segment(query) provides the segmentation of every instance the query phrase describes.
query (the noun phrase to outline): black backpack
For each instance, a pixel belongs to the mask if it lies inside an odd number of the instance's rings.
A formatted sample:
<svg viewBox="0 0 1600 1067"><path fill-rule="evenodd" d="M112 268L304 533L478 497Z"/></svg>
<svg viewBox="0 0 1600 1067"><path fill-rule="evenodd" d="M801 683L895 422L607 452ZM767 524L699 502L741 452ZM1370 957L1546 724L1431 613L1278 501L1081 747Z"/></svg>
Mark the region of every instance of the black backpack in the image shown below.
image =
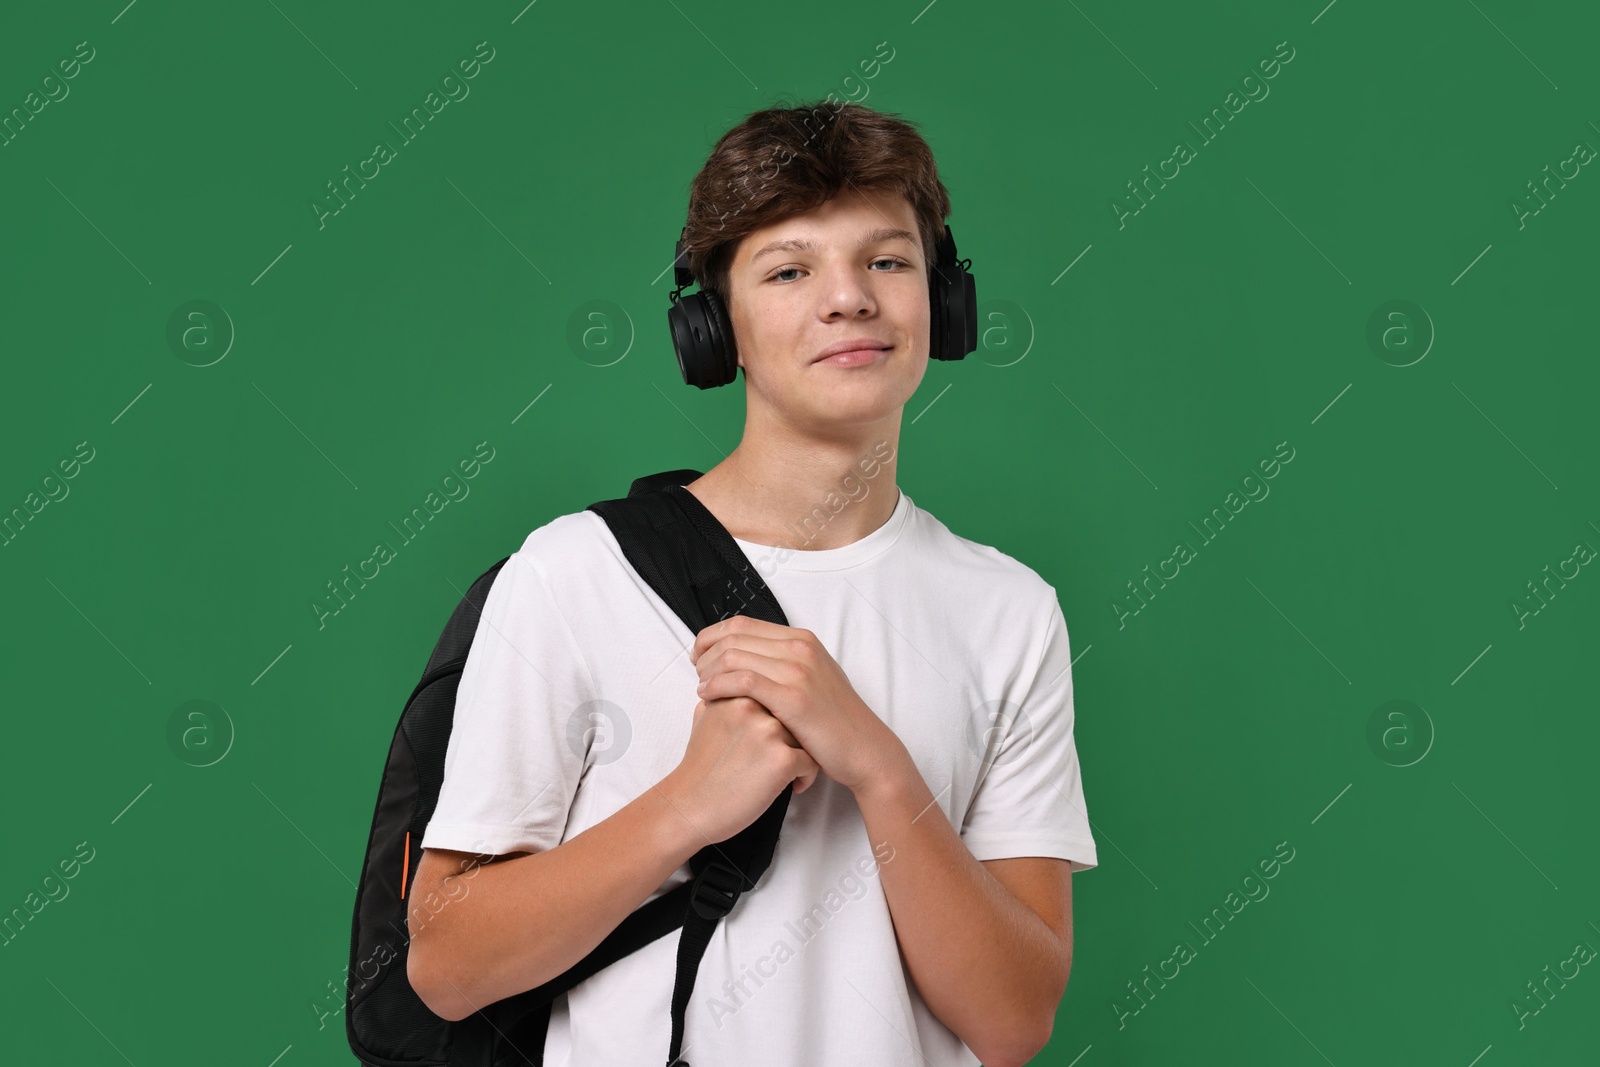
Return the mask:
<svg viewBox="0 0 1600 1067"><path fill-rule="evenodd" d="M787 786L763 815L733 837L700 850L690 860L692 879L645 903L621 922L589 955L546 984L494 1003L457 1022L442 1019L425 1006L408 981L407 891L422 854L420 841L436 807L461 673L490 587L509 555L477 578L453 612L397 724L383 773L355 901L345 1002L346 1030L351 1049L366 1067L541 1067L552 1000L605 967L681 926L667 1067L690 1067L679 1058L684 1034L684 1016L699 964L716 924L768 868L793 789ZM606 521L633 567L694 632L736 613L788 625L779 604L726 529L683 486L702 472L678 469L635 480L626 498L600 501L589 506Z"/></svg>

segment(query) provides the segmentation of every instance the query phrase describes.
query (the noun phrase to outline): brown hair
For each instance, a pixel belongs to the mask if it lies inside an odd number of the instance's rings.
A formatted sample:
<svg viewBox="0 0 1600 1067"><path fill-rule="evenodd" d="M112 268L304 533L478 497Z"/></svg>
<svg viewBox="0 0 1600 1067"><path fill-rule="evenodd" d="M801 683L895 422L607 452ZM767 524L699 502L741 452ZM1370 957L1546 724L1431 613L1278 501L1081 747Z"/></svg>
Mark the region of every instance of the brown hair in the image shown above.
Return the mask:
<svg viewBox="0 0 1600 1067"><path fill-rule="evenodd" d="M691 185L685 240L688 265L700 286L716 293L726 303L729 293L729 270L739 242L751 232L817 208L846 190L898 193L907 199L917 218L927 269L931 272L950 208L949 193L938 177L933 153L913 122L857 104L824 99L814 103L755 111L720 138Z"/></svg>

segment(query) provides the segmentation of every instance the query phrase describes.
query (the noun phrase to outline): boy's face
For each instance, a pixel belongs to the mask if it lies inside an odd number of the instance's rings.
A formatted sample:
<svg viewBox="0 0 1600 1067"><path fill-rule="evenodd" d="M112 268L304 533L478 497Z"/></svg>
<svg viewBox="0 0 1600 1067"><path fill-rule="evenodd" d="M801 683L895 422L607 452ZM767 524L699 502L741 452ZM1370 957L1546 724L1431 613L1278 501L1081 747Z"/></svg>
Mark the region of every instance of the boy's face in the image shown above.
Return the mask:
<svg viewBox="0 0 1600 1067"><path fill-rule="evenodd" d="M849 191L813 211L752 232L739 245L729 271L729 314L735 330L739 365L745 369L748 406L766 408L800 429L813 431L841 424L871 424L897 414L917 389L927 368L930 318L928 275L915 215L907 199L898 195ZM868 360L849 367L818 357L830 347L853 339L888 348ZM776 250L769 247L775 242L796 242Z"/></svg>

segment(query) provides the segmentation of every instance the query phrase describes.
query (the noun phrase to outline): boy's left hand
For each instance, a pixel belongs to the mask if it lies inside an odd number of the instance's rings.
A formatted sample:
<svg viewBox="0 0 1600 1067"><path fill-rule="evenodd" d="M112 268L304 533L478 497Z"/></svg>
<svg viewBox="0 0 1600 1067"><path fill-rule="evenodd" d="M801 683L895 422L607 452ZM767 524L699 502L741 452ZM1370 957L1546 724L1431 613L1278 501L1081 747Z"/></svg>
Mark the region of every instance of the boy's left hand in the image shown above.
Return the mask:
<svg viewBox="0 0 1600 1067"><path fill-rule="evenodd" d="M689 655L702 681L698 696L703 700L743 696L757 701L779 720L829 777L854 791L876 780L891 763L895 749L904 745L857 693L840 666L812 632L737 614L699 631Z"/></svg>

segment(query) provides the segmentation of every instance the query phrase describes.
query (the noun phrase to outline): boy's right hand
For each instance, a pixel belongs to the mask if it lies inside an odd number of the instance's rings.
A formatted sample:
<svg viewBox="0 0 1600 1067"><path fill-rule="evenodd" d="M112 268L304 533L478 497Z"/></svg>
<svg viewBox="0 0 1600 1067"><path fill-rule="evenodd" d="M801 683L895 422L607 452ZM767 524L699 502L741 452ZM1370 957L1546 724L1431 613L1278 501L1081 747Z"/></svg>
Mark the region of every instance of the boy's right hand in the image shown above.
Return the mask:
<svg viewBox="0 0 1600 1067"><path fill-rule="evenodd" d="M821 769L781 722L762 705L749 697L733 697L696 703L690 737L681 763L661 782L682 815L690 821L706 843L723 842L754 822L792 781L796 796L810 787Z"/></svg>

